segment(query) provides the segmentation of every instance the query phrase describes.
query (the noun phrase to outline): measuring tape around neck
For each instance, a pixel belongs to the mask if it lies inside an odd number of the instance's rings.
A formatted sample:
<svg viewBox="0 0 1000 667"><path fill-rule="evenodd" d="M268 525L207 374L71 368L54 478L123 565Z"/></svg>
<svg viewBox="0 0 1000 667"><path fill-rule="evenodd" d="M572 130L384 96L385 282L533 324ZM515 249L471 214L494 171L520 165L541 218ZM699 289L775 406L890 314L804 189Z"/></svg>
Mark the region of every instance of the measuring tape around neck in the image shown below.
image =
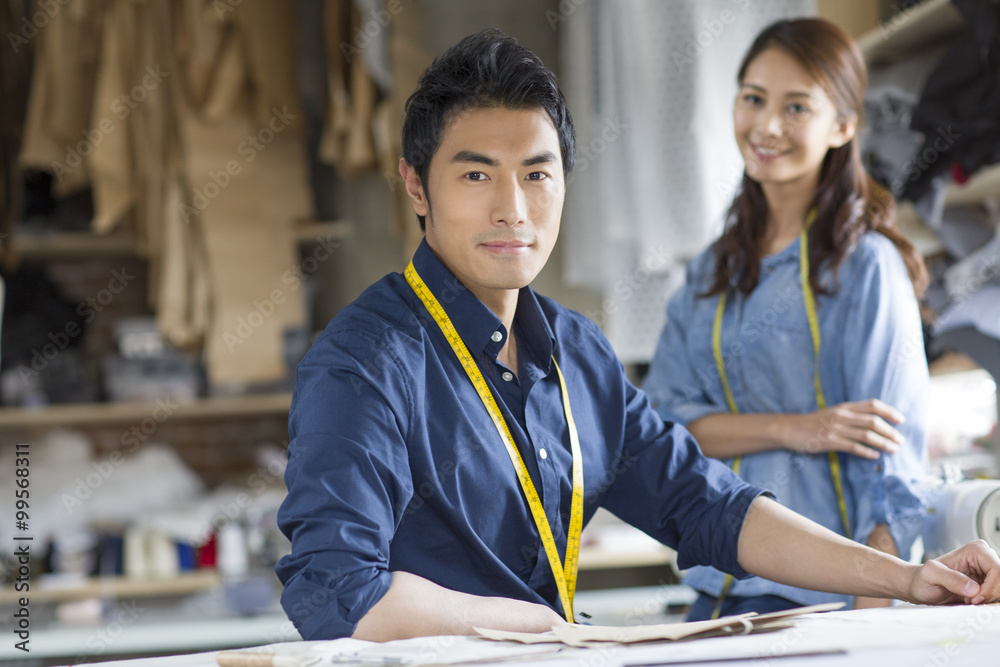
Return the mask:
<svg viewBox="0 0 1000 667"><path fill-rule="evenodd" d="M821 339L814 293L809 281L810 269L808 254L808 232L817 215L814 208L807 216L800 238L800 275L804 304L809 324L814 354L814 385L818 409L822 410L826 408L826 402L820 381L819 370L819 355ZM739 411L729 385L721 348L721 329L726 300L726 292L720 294L713 325L712 338L713 355L720 377L729 410L736 415ZM828 457L831 474L845 536L851 539L850 524L843 489L842 475L837 451L830 451ZM722 603L732 583L733 579L731 575L727 575L712 617L718 618ZM735 456L731 468L739 476L742 456Z"/></svg>
<svg viewBox="0 0 1000 667"><path fill-rule="evenodd" d="M573 603L576 585L583 513L583 483L582 458L576 426L572 416L567 388L558 364L552 359L558 375L564 411L570 438L572 455L572 500L565 558L565 563L560 562L557 547L541 501L500 409L474 359L444 309L410 262L404 273L407 282L433 317L458 358L492 420L511 460L543 545L550 566L553 572L565 616L568 622L574 622Z"/></svg>

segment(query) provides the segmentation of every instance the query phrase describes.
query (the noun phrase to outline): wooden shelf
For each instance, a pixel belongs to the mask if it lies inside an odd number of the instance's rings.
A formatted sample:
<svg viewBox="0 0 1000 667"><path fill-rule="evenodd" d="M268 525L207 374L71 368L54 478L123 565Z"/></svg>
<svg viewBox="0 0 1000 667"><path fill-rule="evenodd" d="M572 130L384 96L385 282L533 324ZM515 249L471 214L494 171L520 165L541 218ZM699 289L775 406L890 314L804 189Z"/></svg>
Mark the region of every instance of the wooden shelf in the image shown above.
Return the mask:
<svg viewBox="0 0 1000 667"><path fill-rule="evenodd" d="M345 221L328 221L314 220L312 221L304 221L295 231L296 238L301 243L315 242L321 240L327 240L338 241L346 239L352 235L354 228L353 222Z"/></svg>
<svg viewBox="0 0 1000 667"><path fill-rule="evenodd" d="M658 548L623 551L611 551L598 546L588 546L580 548L579 567L582 570L593 570L644 567L671 564L676 558L676 552L668 547L664 546Z"/></svg>
<svg viewBox="0 0 1000 667"><path fill-rule="evenodd" d="M120 234L104 236L85 232L77 233L25 234L21 233L15 234L12 245L21 259L32 260L84 259L124 256L137 256L134 236Z"/></svg>
<svg viewBox="0 0 1000 667"><path fill-rule="evenodd" d="M47 585L44 581L31 583L30 592L20 593L10 588L0 589L0 604L17 604L20 597L28 597L32 603L64 602L96 598L135 598L183 595L207 591L217 588L221 583L220 577L216 571L205 570L181 574L173 578L158 580L134 580L122 577L107 577L89 578L72 583L60 582Z"/></svg>
<svg viewBox="0 0 1000 667"><path fill-rule="evenodd" d="M961 205L975 205L990 197L1000 198L1000 165L995 164L981 168L963 185L952 182L948 184L946 191L946 206Z"/></svg>
<svg viewBox="0 0 1000 667"><path fill-rule="evenodd" d="M901 11L888 20L880 22L879 26L857 39L858 46L868 66L894 62L916 50L929 47L954 35L961 30L963 20L958 10L951 4L950 0L928 0L910 9Z"/></svg>
<svg viewBox="0 0 1000 667"><path fill-rule="evenodd" d="M107 236L86 232L58 232L47 234L35 234L15 233L11 246L22 260L44 261L74 259L87 259L124 256L131 257L138 256L135 239L131 234L114 233ZM353 223L346 221L307 220L301 223L294 231L296 240L300 243L316 242L320 240L339 241L348 238L353 232Z"/></svg>
<svg viewBox="0 0 1000 667"><path fill-rule="evenodd" d="M139 421L154 414L163 414L165 408L155 402L138 402L134 403L90 403L54 405L41 408L0 408L0 428L42 428L71 425L98 424ZM178 405L172 402L165 403L170 409L169 420L189 420L261 415L266 414L280 415L289 411L292 393L281 393L230 397L212 397Z"/></svg>

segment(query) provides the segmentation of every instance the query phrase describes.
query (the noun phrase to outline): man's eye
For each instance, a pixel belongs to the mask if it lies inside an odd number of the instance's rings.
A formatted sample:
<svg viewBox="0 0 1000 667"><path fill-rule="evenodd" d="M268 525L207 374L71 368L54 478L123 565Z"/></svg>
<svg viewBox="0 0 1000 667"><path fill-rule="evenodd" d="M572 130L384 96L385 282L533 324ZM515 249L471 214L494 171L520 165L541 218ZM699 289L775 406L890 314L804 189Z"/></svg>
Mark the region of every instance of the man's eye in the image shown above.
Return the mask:
<svg viewBox="0 0 1000 667"><path fill-rule="evenodd" d="M542 180L549 177L545 172L535 171L537 172L532 172L527 176L528 180Z"/></svg>
<svg viewBox="0 0 1000 667"><path fill-rule="evenodd" d="M466 178L473 181L481 181L486 179L486 175L481 172L471 172L466 174Z"/></svg>

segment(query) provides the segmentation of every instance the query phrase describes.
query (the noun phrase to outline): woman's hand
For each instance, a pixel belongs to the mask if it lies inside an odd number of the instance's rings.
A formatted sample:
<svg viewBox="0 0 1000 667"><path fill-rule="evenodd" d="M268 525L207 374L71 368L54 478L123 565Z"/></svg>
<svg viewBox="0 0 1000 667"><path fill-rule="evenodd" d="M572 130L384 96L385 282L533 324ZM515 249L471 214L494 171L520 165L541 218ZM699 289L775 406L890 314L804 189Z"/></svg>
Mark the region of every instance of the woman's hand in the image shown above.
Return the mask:
<svg viewBox="0 0 1000 667"><path fill-rule="evenodd" d="M786 426L782 438L783 445L789 450L810 453L841 451L868 459L877 459L882 452L891 454L897 452L904 441L902 436L890 423L898 424L905 421L905 417L893 407L875 398L863 401L847 402L813 413L793 415L786 415Z"/></svg>

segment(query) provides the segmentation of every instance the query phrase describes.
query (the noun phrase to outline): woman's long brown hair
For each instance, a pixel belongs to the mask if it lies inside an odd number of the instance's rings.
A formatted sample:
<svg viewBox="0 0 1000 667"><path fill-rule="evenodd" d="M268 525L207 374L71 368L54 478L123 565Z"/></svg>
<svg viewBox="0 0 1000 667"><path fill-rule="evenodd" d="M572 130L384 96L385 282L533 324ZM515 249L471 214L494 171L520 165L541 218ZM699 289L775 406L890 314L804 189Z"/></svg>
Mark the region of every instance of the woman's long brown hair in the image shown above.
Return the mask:
<svg viewBox="0 0 1000 667"><path fill-rule="evenodd" d="M895 203L892 195L868 175L861 162L856 136L839 148L831 148L825 156L812 205L818 213L809 233L810 284L817 295L828 292L819 282L820 271L828 264L835 272L863 234L869 231L879 232L893 242L903 258L916 295L921 297L929 279L922 257L895 225ZM824 90L836 109L840 119L861 118L867 74L860 52L846 33L834 24L820 18L775 22L758 36L742 61L738 74L741 86L750 63L765 50L778 47L797 60ZM748 295L758 283L767 227L768 204L760 184L744 172L741 187L728 212L726 229L715 245L716 268L713 284L702 296L724 293L733 289Z"/></svg>

